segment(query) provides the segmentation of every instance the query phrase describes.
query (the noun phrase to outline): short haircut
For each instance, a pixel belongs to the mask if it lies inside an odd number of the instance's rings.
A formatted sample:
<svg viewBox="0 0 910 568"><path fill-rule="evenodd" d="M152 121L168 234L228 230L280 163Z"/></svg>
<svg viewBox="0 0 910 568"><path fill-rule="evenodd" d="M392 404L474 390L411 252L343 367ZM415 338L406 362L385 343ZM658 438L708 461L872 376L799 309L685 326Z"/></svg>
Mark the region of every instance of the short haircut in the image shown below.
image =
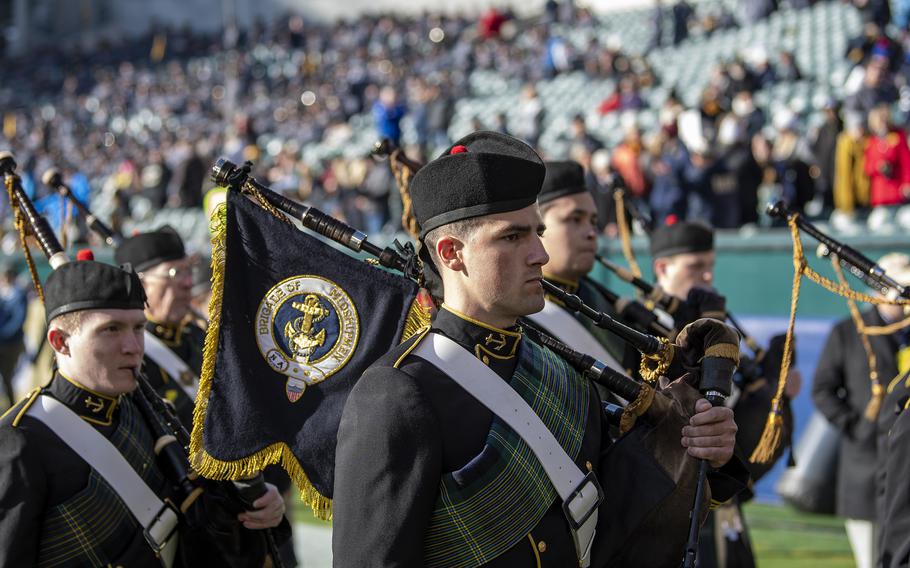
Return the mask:
<svg viewBox="0 0 910 568"><path fill-rule="evenodd" d="M57 328L69 334L72 334L78 332L84 321L84 311L76 311L62 314L51 320L48 325L48 329Z"/></svg>
<svg viewBox="0 0 910 568"><path fill-rule="evenodd" d="M474 232L483 223L477 218L469 218L444 225L431 230L424 236L424 241L431 258L438 270L440 263L436 250L436 246L441 239L447 236L451 236L463 241L470 239Z"/></svg>

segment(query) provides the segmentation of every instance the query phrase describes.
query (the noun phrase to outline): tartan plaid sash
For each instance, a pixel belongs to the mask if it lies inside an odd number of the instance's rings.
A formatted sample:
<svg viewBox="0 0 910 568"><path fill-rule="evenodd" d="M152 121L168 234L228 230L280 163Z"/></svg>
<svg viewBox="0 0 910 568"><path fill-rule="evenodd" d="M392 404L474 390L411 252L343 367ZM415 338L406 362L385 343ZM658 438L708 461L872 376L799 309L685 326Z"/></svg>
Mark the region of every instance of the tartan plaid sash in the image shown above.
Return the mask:
<svg viewBox="0 0 910 568"><path fill-rule="evenodd" d="M558 496L543 468L528 445L498 418L494 419L482 452L460 470L444 474L440 482L439 493L425 538L425 562L426 566L473 567L489 562L519 542L538 524ZM586 380L553 352L530 341L525 337L520 344L518 365L509 383L537 414L573 461L577 458L584 435L589 401Z"/></svg>

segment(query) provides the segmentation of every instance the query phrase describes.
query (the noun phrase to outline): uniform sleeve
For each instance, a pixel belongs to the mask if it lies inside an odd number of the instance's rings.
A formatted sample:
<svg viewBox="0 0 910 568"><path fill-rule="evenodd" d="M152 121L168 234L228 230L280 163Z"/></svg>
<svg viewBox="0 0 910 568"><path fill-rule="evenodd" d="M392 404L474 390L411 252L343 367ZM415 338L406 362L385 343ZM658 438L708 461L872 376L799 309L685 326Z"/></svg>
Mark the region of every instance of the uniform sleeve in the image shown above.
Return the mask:
<svg viewBox="0 0 910 568"><path fill-rule="evenodd" d="M892 428L886 460L887 473L884 499L885 505L884 517L880 523L882 532L881 543L881 559L884 567L910 567L910 480L910 414L904 409Z"/></svg>
<svg viewBox="0 0 910 568"><path fill-rule="evenodd" d="M46 492L44 471L39 459L34 454L34 448L27 448L28 439L25 431L6 424L0 427L0 566L33 566L37 564L38 540L43 515Z"/></svg>
<svg viewBox="0 0 910 568"><path fill-rule="evenodd" d="M850 407L843 395L845 387L844 362L844 351L846 347L843 335L844 330L842 325L837 325L829 336L818 364L813 381L812 390L813 401L818 410L841 432L850 435L858 418L858 413Z"/></svg>
<svg viewBox="0 0 910 568"><path fill-rule="evenodd" d="M429 522L442 472L438 427L432 413L411 376L392 368L374 368L367 371L353 390L344 408L338 435L333 502L333 553L335 566L419 567L423 565L424 534Z"/></svg>
<svg viewBox="0 0 910 568"><path fill-rule="evenodd" d="M728 462L721 467L715 470L710 470L707 476L707 480L711 490L711 497L712 501L723 503L731 499L749 486L750 480L749 470L745 467L743 459L735 454Z"/></svg>

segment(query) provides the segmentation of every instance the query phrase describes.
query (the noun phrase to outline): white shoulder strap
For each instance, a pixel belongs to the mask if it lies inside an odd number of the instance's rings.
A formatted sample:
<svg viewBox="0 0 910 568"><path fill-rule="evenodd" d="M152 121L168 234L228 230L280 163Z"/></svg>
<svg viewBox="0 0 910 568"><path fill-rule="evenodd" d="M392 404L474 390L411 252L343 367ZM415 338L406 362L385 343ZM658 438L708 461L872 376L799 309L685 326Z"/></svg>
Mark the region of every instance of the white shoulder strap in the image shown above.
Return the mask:
<svg viewBox="0 0 910 568"><path fill-rule="evenodd" d="M145 354L148 356L173 379L175 383L179 385L189 397L195 400L198 387L198 378L185 362L178 356L165 344L156 336L148 330L145 330ZM185 384L181 378L185 376L193 376L192 385Z"/></svg>
<svg viewBox="0 0 910 568"><path fill-rule="evenodd" d="M167 568L173 564L177 543L176 529L178 518L174 510L159 499L117 449L99 432L62 403L47 395L40 395L27 411L28 415L46 424L55 434L104 478L131 512L142 527L147 541Z"/></svg>
<svg viewBox="0 0 910 568"><path fill-rule="evenodd" d="M526 442L538 459L563 502L563 508L569 522L582 568L588 567L602 492L592 471L585 475L566 453L549 430L521 396L488 367L454 341L437 333L429 333L411 354L426 360L448 376L500 418Z"/></svg>
<svg viewBox="0 0 910 568"><path fill-rule="evenodd" d="M628 377L628 372L622 366L583 325L570 313L547 298L543 310L525 317L542 327L556 338L576 350L591 356L624 375Z"/></svg>

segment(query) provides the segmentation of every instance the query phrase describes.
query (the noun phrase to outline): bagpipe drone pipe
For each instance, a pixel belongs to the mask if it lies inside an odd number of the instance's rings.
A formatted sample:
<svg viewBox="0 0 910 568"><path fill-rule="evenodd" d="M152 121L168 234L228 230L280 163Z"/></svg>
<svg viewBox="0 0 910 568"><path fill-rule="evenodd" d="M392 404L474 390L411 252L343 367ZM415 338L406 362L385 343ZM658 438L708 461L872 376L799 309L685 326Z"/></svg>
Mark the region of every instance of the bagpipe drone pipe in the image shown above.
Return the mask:
<svg viewBox="0 0 910 568"><path fill-rule="evenodd" d="M700 394L683 380L676 388L656 393L650 385L643 386L616 372L609 371L610 376L634 389L639 395L633 396L614 383L610 389L630 395L633 406L627 419L631 431L637 417L653 406L655 413L665 412L664 418L645 433L643 428L624 437L628 442L617 445L611 463L622 469L626 460L618 459L624 447L634 448L637 455L626 464L632 469L624 470L629 485L610 483L614 504L626 503L633 494L639 502L615 509L641 514L638 518L615 524L632 534L654 536L659 532L667 547L629 547L614 553L631 555L633 549L638 553L656 554L661 550L678 561L682 554L695 494L698 465L682 451L679 442L679 430L694 412L694 404ZM316 209L292 202L255 181L249 174L250 166L240 167L220 159L213 170L213 178L217 183L248 194L258 202L286 213L306 227L356 252L366 251L377 257L378 264L406 274L411 278L419 278L420 270L415 261L413 248L397 245L383 249L370 243L366 235L339 221L329 218ZM658 357L670 355L669 342L643 334L603 315L599 321L650 354ZM644 477L636 478L630 473L641 460L648 460L662 471L673 472L663 478L665 492L651 488L625 492ZM656 448L660 438L672 454L665 457L672 462L660 467L654 455L645 450ZM332 262L322 261L321 266L345 262L359 266L365 264L348 257L346 262L332 255ZM724 362L708 374L723 376L722 366L729 376L733 366ZM591 373L589 364L579 368L589 376L604 378L603 373ZM228 200L229 218L231 205L239 209L243 200ZM707 510L701 509L693 516L700 522ZM706 390L729 393L729 386ZM620 538L611 542L618 547L629 540ZM396 333L387 333L393 344L399 340ZM650 445L635 436L651 437ZM288 225L287 240L295 229ZM670 508L665 510L658 507L662 502ZM641 500L642 494L655 501ZM327 253L339 254L327 246ZM264 221L270 214L259 213ZM680 523L666 522L674 518L679 519ZM670 494L675 494L679 501L672 500ZM400 278L400 282L410 282L408 278ZM230 271L231 261L228 257L227 266ZM685 501L683 510L677 505ZM677 516L665 514L673 510ZM688 394L682 397L677 390ZM228 250L231 245L229 231ZM675 424L669 417L678 420ZM328 503L322 502L327 510Z"/></svg>

